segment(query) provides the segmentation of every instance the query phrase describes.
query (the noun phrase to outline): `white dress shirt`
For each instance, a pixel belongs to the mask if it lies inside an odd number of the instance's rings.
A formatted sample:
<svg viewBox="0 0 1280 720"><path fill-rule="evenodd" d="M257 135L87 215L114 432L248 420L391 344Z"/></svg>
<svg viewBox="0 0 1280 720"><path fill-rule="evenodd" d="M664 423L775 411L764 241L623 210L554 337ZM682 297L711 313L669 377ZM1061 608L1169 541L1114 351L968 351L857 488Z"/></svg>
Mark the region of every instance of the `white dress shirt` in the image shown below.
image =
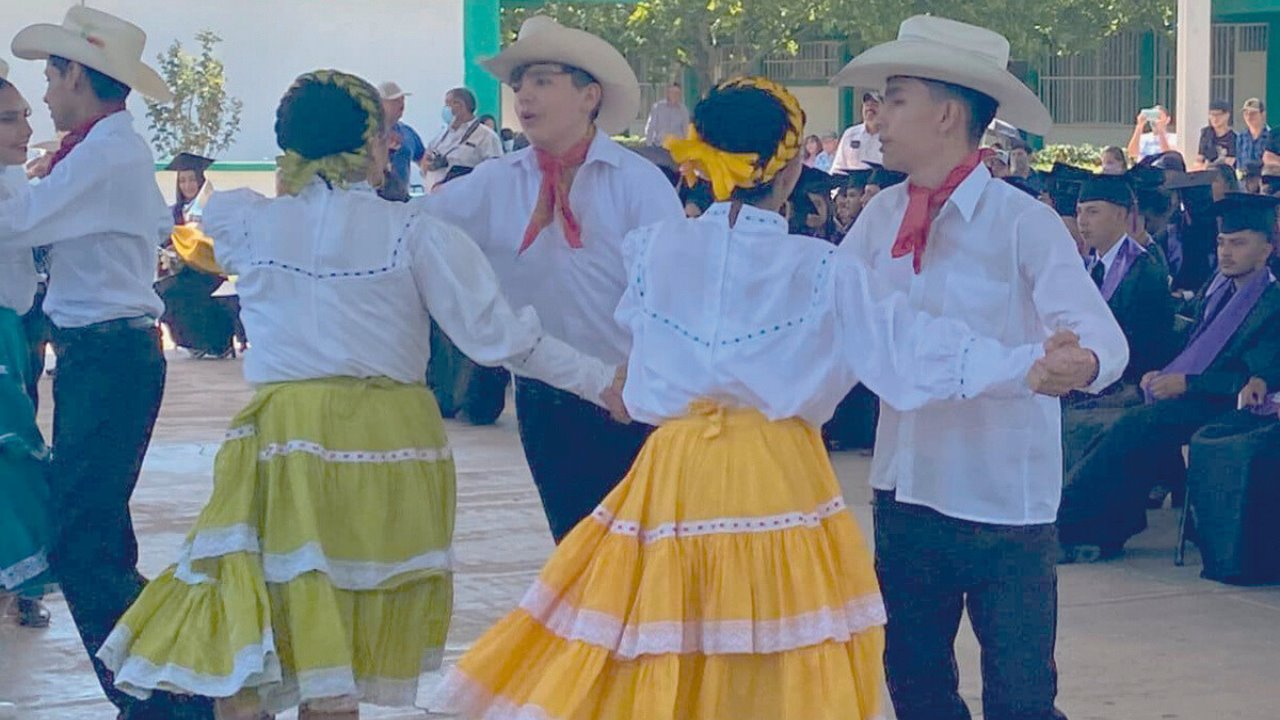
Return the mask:
<svg viewBox="0 0 1280 720"><path fill-rule="evenodd" d="M444 169L430 171L426 179L428 190L445 177L448 171L448 167L459 166L475 168L487 160L500 157L504 154L501 138L484 123L479 123L464 143L463 141L473 121L464 123L457 127L447 126L427 144L427 150L444 156L450 165Z"/></svg>
<svg viewBox="0 0 1280 720"><path fill-rule="evenodd" d="M632 332L633 344L624 396L633 418L652 424L687 414L690 402L707 398L728 406L756 408L772 420L799 417L819 428L854 385L861 380L897 408L917 408L934 399L968 397L986 392L1023 397L1031 395L1024 378L1042 349L1039 342L1008 349L995 340L976 337L962 321L932 317L908 308L906 295L889 291L852 256L837 256L829 242L791 234L782 216L745 205L730 228L730 204L721 202L698 219L669 221L638 230L628 235L626 251L631 283L617 312L618 321Z"/></svg>
<svg viewBox="0 0 1280 720"><path fill-rule="evenodd" d="M296 196L269 200L247 189L213 194L205 212L203 229L213 240L217 261L236 276L242 320L255 345L244 361L245 379L254 384L333 377L388 377L403 383L424 383L430 351L429 320L434 319L464 353L484 365L504 365L598 403L600 392L611 384L615 368L585 356L544 333L535 312L527 308L517 312L506 303L485 257L462 232L430 217L418 207L383 201L366 183L350 190L332 190L317 178Z"/></svg>
<svg viewBox="0 0 1280 720"><path fill-rule="evenodd" d="M879 134L869 132L864 123L853 126L845 131L841 139L831 167L832 172L869 169L868 163L883 164L882 148Z"/></svg>
<svg viewBox="0 0 1280 720"><path fill-rule="evenodd" d="M533 306L549 333L608 363L623 364L631 347L627 333L612 317L627 283L621 248L624 236L631 230L663 220L684 218L684 210L671 183L653 163L610 140L604 133L597 133L583 166L578 170L569 195L570 206L580 225L582 248L569 247L558 214L522 255L519 251L543 181L532 147L480 165L473 173L442 186L438 192L414 200L409 203L459 227L477 242L491 262L509 302L515 307Z"/></svg>
<svg viewBox="0 0 1280 720"><path fill-rule="evenodd" d="M39 184L22 186L10 197L0 201L0 248L27 250L49 244L50 277L43 307L53 324L62 328L74 328L117 319L146 316L159 319L164 307L153 288L159 244L172 233L173 217L156 183L154 158L144 139L133 130L133 117L122 110L99 121L88 134Z"/></svg>
<svg viewBox="0 0 1280 720"><path fill-rule="evenodd" d="M1140 254L1146 251L1131 238L1126 234L1121 240L1117 242L1104 254L1100 258L1095 255L1087 267L1088 270L1092 271L1095 262L1101 262L1104 270L1104 276L1109 273L1121 249L1128 243L1133 243L1135 247L1134 252Z"/></svg>
<svg viewBox="0 0 1280 720"><path fill-rule="evenodd" d="M909 294L912 308L968 322L975 331L1012 345L1045 341L1055 329L1070 329L1079 335L1082 346L1097 353L1100 374L1087 391L1097 393L1119 378L1128 361L1128 347L1123 334L1089 276L1063 223L1053 210L1003 181L993 179L981 164L958 186L933 223L919 276L913 273L911 255L893 259L890 251L908 205L908 183L882 191L865 208L838 252L854 254L896 289ZM1062 472L1060 401L1055 398L1029 395L1024 397L983 397L942 402L920 412L882 408L870 483L879 490L895 490L898 501L923 505L955 518L1009 526L1054 523L1061 494Z"/></svg>
<svg viewBox="0 0 1280 720"><path fill-rule="evenodd" d="M1139 141L1139 159L1143 159L1163 153L1158 136L1153 132L1146 132L1141 134ZM1167 132L1167 138L1170 151L1174 151L1178 150L1177 143L1177 134L1172 132Z"/></svg>
<svg viewBox="0 0 1280 720"><path fill-rule="evenodd" d="M31 308L37 288L37 276L32 249L0 247L0 307L11 309L20 315L24 314ZM28 183L23 166L0 167L0 203Z"/></svg>

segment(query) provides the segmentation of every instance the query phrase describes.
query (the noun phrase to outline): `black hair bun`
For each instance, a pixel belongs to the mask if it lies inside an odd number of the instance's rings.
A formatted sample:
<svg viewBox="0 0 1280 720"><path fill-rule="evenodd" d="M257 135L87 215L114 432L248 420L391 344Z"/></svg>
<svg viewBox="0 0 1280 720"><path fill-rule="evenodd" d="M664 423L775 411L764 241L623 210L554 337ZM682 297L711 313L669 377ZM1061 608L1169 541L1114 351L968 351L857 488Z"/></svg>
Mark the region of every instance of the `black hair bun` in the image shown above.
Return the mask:
<svg viewBox="0 0 1280 720"><path fill-rule="evenodd" d="M358 151L366 144L365 134L368 124L368 113L346 90L336 85L311 79L298 83L287 92L278 108L275 129L278 146L285 151L291 150L308 159L317 159L340 153Z"/></svg>
<svg viewBox="0 0 1280 720"><path fill-rule="evenodd" d="M748 86L732 86L715 89L695 107L693 121L695 128L704 141L716 148L728 152L758 154L761 166L772 157L789 129L789 118L786 109L780 100L765 90Z"/></svg>

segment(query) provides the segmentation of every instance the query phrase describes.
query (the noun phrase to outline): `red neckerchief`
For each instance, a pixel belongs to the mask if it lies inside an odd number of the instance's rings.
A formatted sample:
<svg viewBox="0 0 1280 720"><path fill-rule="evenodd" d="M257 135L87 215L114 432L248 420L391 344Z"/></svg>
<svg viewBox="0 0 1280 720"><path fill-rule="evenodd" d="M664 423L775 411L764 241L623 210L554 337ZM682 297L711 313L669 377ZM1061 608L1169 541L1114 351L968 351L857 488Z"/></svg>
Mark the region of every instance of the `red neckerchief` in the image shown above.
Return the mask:
<svg viewBox="0 0 1280 720"><path fill-rule="evenodd" d="M52 172L55 167L77 146L81 143L98 123L118 111L112 112L97 116L67 133L63 138L59 148L52 157L48 166L48 172Z"/></svg>
<svg viewBox="0 0 1280 720"><path fill-rule="evenodd" d="M537 203L525 231L519 252L523 253L530 247L540 232L552 223L558 210L562 220L564 235L569 246L575 249L582 249L581 228L569 205L568 200L572 182L569 173L583 165L595 136L594 131L560 157L540 148L534 148L538 165L543 175Z"/></svg>
<svg viewBox="0 0 1280 720"><path fill-rule="evenodd" d="M920 187L912 184L908 187L909 201L905 215L891 250L892 258L899 258L913 253L913 267L916 274L921 272L923 256L933 220L956 189L977 167L983 160L983 151L976 151L952 170L938 188L934 189Z"/></svg>

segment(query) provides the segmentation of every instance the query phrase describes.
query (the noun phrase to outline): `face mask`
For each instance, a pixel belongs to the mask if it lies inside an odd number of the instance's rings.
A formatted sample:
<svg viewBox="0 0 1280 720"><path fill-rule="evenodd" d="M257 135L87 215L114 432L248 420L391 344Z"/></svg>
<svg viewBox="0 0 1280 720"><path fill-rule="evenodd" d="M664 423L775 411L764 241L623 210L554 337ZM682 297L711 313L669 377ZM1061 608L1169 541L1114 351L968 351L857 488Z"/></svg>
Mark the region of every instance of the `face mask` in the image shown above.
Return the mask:
<svg viewBox="0 0 1280 720"><path fill-rule="evenodd" d="M452 124L454 119L454 115L450 107L446 105L447 106L443 106L441 114L443 122L447 125Z"/></svg>

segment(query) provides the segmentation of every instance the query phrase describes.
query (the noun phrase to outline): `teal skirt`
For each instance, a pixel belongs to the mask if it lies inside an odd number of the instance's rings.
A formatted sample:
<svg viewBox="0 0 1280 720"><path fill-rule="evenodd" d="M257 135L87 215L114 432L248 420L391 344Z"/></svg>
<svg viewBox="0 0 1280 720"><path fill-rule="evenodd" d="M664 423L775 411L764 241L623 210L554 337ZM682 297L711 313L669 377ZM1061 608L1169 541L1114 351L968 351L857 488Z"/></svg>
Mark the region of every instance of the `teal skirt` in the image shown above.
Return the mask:
<svg viewBox="0 0 1280 720"><path fill-rule="evenodd" d="M49 489L47 481L48 452L37 426L34 410L25 389L25 379L30 372L29 357L21 319L12 309L0 308L0 589L11 592L32 591L50 583L47 550L50 538L49 507Z"/></svg>

